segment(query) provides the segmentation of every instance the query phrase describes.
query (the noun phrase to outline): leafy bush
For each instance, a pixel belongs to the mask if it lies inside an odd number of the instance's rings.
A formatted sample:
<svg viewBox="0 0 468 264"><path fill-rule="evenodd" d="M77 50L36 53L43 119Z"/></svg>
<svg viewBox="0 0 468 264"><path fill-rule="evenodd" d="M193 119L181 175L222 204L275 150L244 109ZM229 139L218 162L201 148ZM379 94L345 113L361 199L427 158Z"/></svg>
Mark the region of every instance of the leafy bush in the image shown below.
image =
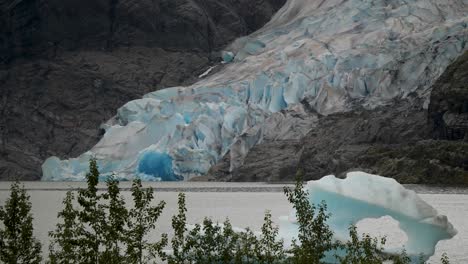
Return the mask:
<svg viewBox="0 0 468 264"><path fill-rule="evenodd" d="M81 258L80 253L79 231L83 228L78 226L82 224L78 221L78 211L74 209L73 202L75 198L73 192L68 191L63 202L64 208L61 212L58 213L58 218L63 218L63 223L58 223L55 230L48 233L52 240L49 249L49 263L78 263Z"/></svg>
<svg viewBox="0 0 468 264"><path fill-rule="evenodd" d="M31 212L31 203L24 187L20 187L19 183L17 181L11 185L10 192L10 196L6 201L4 207L0 207L0 221L4 224L2 229L0 225L0 262L8 264L28 263L40 263L42 259L41 254L41 244L33 235L33 226L32 222L33 218Z"/></svg>
<svg viewBox="0 0 468 264"><path fill-rule="evenodd" d="M298 237L299 241L293 241L292 248L290 252L292 254L291 261L294 263L321 263L321 261L325 256L326 253L335 249L339 246L333 241L333 232L325 222L330 218L330 214L326 213L327 208L325 202L323 202L317 207L309 202L308 197L308 193L304 190L302 181L299 178L294 189L285 188L284 192L296 212L297 223L299 227Z"/></svg>
<svg viewBox="0 0 468 264"><path fill-rule="evenodd" d="M377 264L382 263L386 259L382 253L386 240L385 238L377 239L379 238L373 238L369 235L363 234L361 240L358 235L356 226L353 225L349 227L349 233L351 239L341 246L347 254L343 256L336 256L340 264Z"/></svg>
<svg viewBox="0 0 468 264"><path fill-rule="evenodd" d="M150 188L143 190L140 178L133 181L131 190L134 204L134 207L129 211L126 234L126 254L127 260L131 263L149 263L151 259L157 259L160 257L164 257L162 250L167 244L168 240L166 234L163 234L161 239L159 242L151 243L146 239L148 233L156 228L156 223L164 208L166 203L162 201L156 206L151 206L151 202L154 200L153 189Z"/></svg>
<svg viewBox="0 0 468 264"><path fill-rule="evenodd" d="M267 211L264 218L264 223L261 229L262 233L259 240L257 252L259 263L279 263L286 258L286 253L283 244L283 240L278 240L278 234L279 230L278 227L273 225L271 213Z"/></svg>
<svg viewBox="0 0 468 264"><path fill-rule="evenodd" d="M269 211L265 215L265 221L262 227L262 235L256 236L249 228L239 232L235 232L230 222L227 218L223 224L215 223L210 218L205 218L203 223L194 225L189 232L187 229L186 218L185 194L179 194L178 205L178 214L173 217L172 224L175 234L172 240L172 253L167 256L168 263L263 263L267 264L282 263L286 260L286 255L283 246L283 241L277 239L278 232L278 228L274 226Z"/></svg>
<svg viewBox="0 0 468 264"><path fill-rule="evenodd" d="M174 236L171 242L173 251L171 255L168 256L167 260L169 264L176 263L184 263L184 259L188 259L189 253L189 247L186 243L185 235L187 231L186 214L187 210L185 204L185 194L180 193L178 197L178 214L172 217L172 226L174 230Z"/></svg>
<svg viewBox="0 0 468 264"><path fill-rule="evenodd" d="M156 227L156 223L166 203L161 202L156 206L151 206L154 197L152 189L142 190L141 180L135 180L131 188L134 206L128 211L125 201L120 193L119 182L112 176L106 180L107 191L103 193L98 193L99 173L97 163L94 159L90 161L90 172L86 175L88 188L79 190L77 200L78 206L74 207L75 201L73 192L68 192L63 202L65 208L57 215L62 221L58 223L55 231L50 232L51 242L49 258L50 263L148 263L163 256L162 249L167 243L167 238L164 234L160 242L151 243L147 239L147 234Z"/></svg>

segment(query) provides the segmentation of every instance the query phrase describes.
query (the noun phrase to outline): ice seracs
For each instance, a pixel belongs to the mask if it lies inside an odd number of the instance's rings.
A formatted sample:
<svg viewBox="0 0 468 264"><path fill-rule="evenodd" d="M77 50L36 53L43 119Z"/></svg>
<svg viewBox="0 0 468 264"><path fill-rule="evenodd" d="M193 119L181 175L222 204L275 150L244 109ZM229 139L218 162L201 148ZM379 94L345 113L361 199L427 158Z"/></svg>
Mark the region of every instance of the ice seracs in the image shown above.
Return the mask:
<svg viewBox="0 0 468 264"><path fill-rule="evenodd" d="M129 102L120 109L115 117L105 125L106 133L97 145L77 158L62 160L52 157L43 164L43 180L83 180L89 157L96 157L104 176L113 173L124 180L140 175L149 180L174 179L187 179L204 174L235 145L237 150L230 152L232 162L231 169L241 164L248 150L263 138L261 130L251 131L255 127L275 127L275 124L263 124L282 119L269 117L306 106L310 110L323 114L352 110L357 105L372 108L394 99L411 95L428 99L431 85L450 63L467 49L468 35L468 3L464 0L413 0L409 1L391 0L289 0L267 25L251 35L235 41L222 56L227 63L224 68L189 87L176 87L158 91L145 95L142 99ZM162 169L147 169L148 153L158 153L159 162L153 154L150 160L158 164L165 164ZM311 127L301 126L304 131L294 132L300 135ZM172 162L172 170L166 167Z"/></svg>
<svg viewBox="0 0 468 264"><path fill-rule="evenodd" d="M379 218L383 216L390 216L398 222L401 230L406 233L408 240L401 248L386 248L387 253L398 253L405 249L412 259L417 261L421 254L426 260L433 255L437 244L440 240L449 239L458 233L445 216L441 215L430 205L423 200L413 191L406 189L393 179L383 177L362 172L350 172L344 180L331 175L316 181L309 181L304 188L309 194L309 202L317 205L323 201L327 204L327 212L331 213L331 217L327 223L334 232L337 239L345 240L349 238L348 226L357 224L361 220L371 218ZM294 212L289 216L282 217L280 221L280 234L287 243L297 236L298 231Z"/></svg>

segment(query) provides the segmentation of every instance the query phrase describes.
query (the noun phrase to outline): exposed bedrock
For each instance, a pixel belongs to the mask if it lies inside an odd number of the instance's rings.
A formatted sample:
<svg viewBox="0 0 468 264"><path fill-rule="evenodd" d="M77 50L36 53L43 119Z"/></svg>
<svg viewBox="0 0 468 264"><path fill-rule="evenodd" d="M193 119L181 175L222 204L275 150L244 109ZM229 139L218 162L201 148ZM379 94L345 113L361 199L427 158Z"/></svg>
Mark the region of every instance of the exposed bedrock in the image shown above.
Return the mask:
<svg viewBox="0 0 468 264"><path fill-rule="evenodd" d="M0 58L5 62L16 58L66 50L97 49L111 49L115 47L142 46L172 49L197 50L208 52L220 49L237 37L250 33L264 25L279 8L284 4L286 0L224 0L220 1L208 0L71 0L64 1L55 0L1 0L0 5L0 20L2 24L0 31Z"/></svg>
<svg viewBox="0 0 468 264"><path fill-rule="evenodd" d="M457 140L463 140L468 143L468 51L448 68L435 84L432 90L431 101L429 107L429 116L432 123L432 136L434 139Z"/></svg>
<svg viewBox="0 0 468 264"><path fill-rule="evenodd" d="M113 116L118 108L128 101L139 98L144 94L161 88L194 83L200 74L219 61L219 51L227 44L238 37L250 33L259 28L284 4L285 0L243 0L239 1L223 0L72 0L63 1L57 0L0 0L0 180L18 178L31 180L41 178L41 165L47 157L55 155L64 158L77 156L96 144L102 135L101 124Z"/></svg>

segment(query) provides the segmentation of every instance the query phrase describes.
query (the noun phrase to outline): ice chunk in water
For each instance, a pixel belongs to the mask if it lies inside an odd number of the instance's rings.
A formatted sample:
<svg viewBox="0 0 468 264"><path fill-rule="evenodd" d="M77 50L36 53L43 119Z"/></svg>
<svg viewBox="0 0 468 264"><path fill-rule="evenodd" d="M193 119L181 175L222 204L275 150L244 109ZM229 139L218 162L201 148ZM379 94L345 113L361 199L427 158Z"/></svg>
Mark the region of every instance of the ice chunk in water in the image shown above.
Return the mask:
<svg viewBox="0 0 468 264"><path fill-rule="evenodd" d="M361 220L371 218L379 218L385 216L389 216L398 221L400 229L406 234L408 239L402 248L386 248L387 253L397 253L404 249L414 261L419 260L420 254L427 259L433 255L437 244L440 240L449 239L455 236L457 232L445 216L441 215L430 205L423 200L413 191L406 189L395 180L362 172L350 172L344 180L331 175L316 181L309 181L305 187L309 194L310 203L318 204L325 200L331 217L328 222L330 228L334 231L336 239L345 240L349 238L348 226L357 224ZM294 213L287 217L281 217L280 233L288 245L293 238L297 237L298 231Z"/></svg>

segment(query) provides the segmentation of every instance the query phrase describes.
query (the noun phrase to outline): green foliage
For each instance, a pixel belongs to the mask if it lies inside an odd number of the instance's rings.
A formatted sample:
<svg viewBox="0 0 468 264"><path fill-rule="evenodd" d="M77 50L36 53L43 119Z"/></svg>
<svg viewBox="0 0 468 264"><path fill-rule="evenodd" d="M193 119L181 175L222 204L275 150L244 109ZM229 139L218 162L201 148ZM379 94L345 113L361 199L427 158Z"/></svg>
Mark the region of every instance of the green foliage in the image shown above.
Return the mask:
<svg viewBox="0 0 468 264"><path fill-rule="evenodd" d="M399 255L393 256L389 258L393 261L393 264L410 264L411 262L411 260L407 254L406 250L403 250L401 254Z"/></svg>
<svg viewBox="0 0 468 264"><path fill-rule="evenodd" d="M406 250L403 250L399 255L392 255L384 254L383 251L386 241L385 237L380 239L374 238L367 234L363 234L361 238L358 237L356 226L352 225L349 229L350 240L339 246L347 253L343 256L336 255L336 257L339 261L340 264L381 264L385 263L402 264L408 264L412 263L411 259L407 254ZM449 259L446 253L444 253L441 258L441 264L449 264ZM424 257L422 254L419 259L419 264L425 264Z"/></svg>
<svg viewBox="0 0 468 264"><path fill-rule="evenodd" d="M290 260L294 263L321 263L321 261L325 256L326 252L336 249L338 245L333 240L333 233L326 222L330 216L326 211L328 209L324 201L317 207L309 202L308 197L308 192L304 190L302 181L299 178L294 189L285 188L284 190L285 194L295 210L296 211L297 223L299 227L299 232L298 236L299 242L293 241L291 252L289 252L293 255Z"/></svg>
<svg viewBox="0 0 468 264"><path fill-rule="evenodd" d="M78 220L78 211L73 207L74 197L74 192L68 191L63 202L64 208L58 215L58 218L63 218L63 223L58 223L55 231L49 232L49 235L52 239L49 249L49 261L52 263L79 263L80 258L78 233L82 228Z"/></svg>
<svg viewBox="0 0 468 264"><path fill-rule="evenodd" d="M188 258L189 254L189 246L186 245L185 240L185 234L187 231L186 213L187 211L185 203L185 194L180 193L178 197L178 214L172 217L172 227L174 231L174 236L171 241L172 248L173 252L172 255L168 256L167 260L169 264L178 263L184 263L184 260Z"/></svg>
<svg viewBox="0 0 468 264"><path fill-rule="evenodd" d="M257 262L258 253L255 251L258 247L258 239L252 231L247 227L246 230L238 234L238 242L236 245L235 250L234 263L244 263L248 264Z"/></svg>
<svg viewBox="0 0 468 264"><path fill-rule="evenodd" d="M108 202L100 205L99 210L104 211L104 217L100 225L101 228L99 236L103 238L100 245L103 249L102 253L100 253L99 260L100 263L120 263L126 261L126 257L121 249L125 245L127 241L126 223L127 223L129 213L126 208L124 199L120 196L119 182L112 176L107 179L107 193L102 194L102 198Z"/></svg>
<svg viewBox="0 0 468 264"><path fill-rule="evenodd" d="M350 240L345 243L342 247L345 250L346 254L345 256L337 256L337 258L341 264L378 264L383 263L384 259L385 259L382 253L386 240L385 238L380 239L374 238L364 233L361 240L358 235L356 226L353 225L349 227Z"/></svg>
<svg viewBox="0 0 468 264"><path fill-rule="evenodd" d="M212 240L220 244L214 248L220 253L214 255L218 255L219 260L223 263L230 263L234 261L235 257L235 252L234 250L235 246L238 242L238 234L234 231L229 219L226 219L223 224L222 228L219 235L218 233ZM209 220L208 222L212 224ZM204 223L205 227L207 225ZM207 233L205 230L205 234Z"/></svg>
<svg viewBox="0 0 468 264"><path fill-rule="evenodd" d="M172 217L172 226L174 230L174 236L171 242L172 248L172 253L167 258L168 263L272 263L278 263L286 258L283 246L283 242L277 239L278 233L278 228L273 226L270 212L265 213L265 222L262 228L262 235L258 239L250 229L240 232L235 232L229 220L227 218L222 225L215 223L210 218L205 218L202 224L196 224L189 232L187 229L185 194L180 193L178 199L178 214Z"/></svg>
<svg viewBox="0 0 468 264"><path fill-rule="evenodd" d="M443 253L441 259L441 263L444 264L448 264L450 263L448 255L445 253Z"/></svg>
<svg viewBox="0 0 468 264"><path fill-rule="evenodd" d="M128 211L124 198L120 194L119 181L112 176L106 180L107 192L99 193L97 187L100 177L96 160L92 159L90 163L90 172L86 175L88 188L79 190L77 199L78 207L74 208L74 196L72 192L68 192L63 202L65 208L57 215L62 221L58 223L55 231L48 233L52 239L50 249L49 259L50 263L149 263L151 259L155 261L162 256L162 249L167 243L167 236L163 235L162 241L151 243L145 238L149 232L155 228L155 224L166 204L162 202L155 206L151 206L154 197L152 189L142 190L141 180L134 180L132 187L132 192L134 207Z"/></svg>
<svg viewBox="0 0 468 264"><path fill-rule="evenodd" d="M202 225L198 224L189 232L186 238L187 258L192 263L232 263L234 252L234 245L237 241L237 236L230 225L229 221L225 221L225 227L215 223L209 218L205 218Z"/></svg>
<svg viewBox="0 0 468 264"><path fill-rule="evenodd" d="M131 190L134 204L134 206L129 213L127 237L127 246L126 250L127 258L130 263L146 263L150 262L150 259L156 259L164 256L162 250L167 244L167 235L163 233L161 241L155 243L151 243L147 241L146 237L148 233L156 228L156 223L165 206L165 202L161 201L157 206L150 206L154 198L153 193L153 189L149 188L145 190L142 189L141 179L137 179L133 182Z"/></svg>
<svg viewBox="0 0 468 264"><path fill-rule="evenodd" d="M40 263L42 259L41 256L41 245L37 239L33 236L33 218L31 212L31 203L24 187L20 187L19 182L16 182L11 185L10 192L10 196L6 201L4 207L0 207L0 220L3 224L3 228L0 228L0 262L8 264L29 263Z"/></svg>
<svg viewBox="0 0 468 264"><path fill-rule="evenodd" d="M197 245L194 249L198 260L208 263L230 263L232 260L233 252L232 248L232 243L235 243L237 239L230 225L229 221L226 221L227 228L223 228L218 224L213 222L211 219L205 218L203 222L202 234L194 236L199 239ZM200 258L202 255L204 251L205 256Z"/></svg>
<svg viewBox="0 0 468 264"><path fill-rule="evenodd" d="M80 263L99 263L100 253L100 245L105 243L103 235L104 234L102 225L105 221L105 217L104 206L98 202L102 199L102 195L98 194L97 186L99 181L99 173L97 163L95 159L90 159L90 171L86 174L87 184L87 188L78 190L78 203L80 207L78 214L80 224L77 232L79 245Z"/></svg>
<svg viewBox="0 0 468 264"><path fill-rule="evenodd" d="M272 218L270 211L266 211L264 219L264 223L262 227L262 233L258 244L257 255L258 259L258 263L278 263L285 259L286 255L283 244L283 240L278 240L278 234L279 230L278 227L273 225Z"/></svg>
<svg viewBox="0 0 468 264"><path fill-rule="evenodd" d="M73 204L75 200L73 193L68 192L63 202L65 208L58 214L58 218L64 219L62 223L58 223L55 231L48 233L52 239L50 248L49 259L50 263L99 263L104 259L111 258L112 246L108 241L106 235L112 232L109 228L107 221L105 209L110 207L100 203L101 200L108 199L115 195L116 189L112 189L115 184L111 179L108 183L111 187L107 194L98 194L99 173L97 163L95 159L90 159L90 171L86 174L87 184L87 189L79 189L77 199L78 207L74 208ZM104 253L99 250L104 247ZM113 232L110 236L116 236ZM117 225L116 229L120 228Z"/></svg>
<svg viewBox="0 0 468 264"><path fill-rule="evenodd" d="M167 257L168 263L240 263L244 264L249 263L263 263L267 264L282 263L286 260L286 255L283 246L283 241L277 239L278 232L278 228L273 226L270 212L265 213L265 220L262 230L262 234L258 237L249 229L239 232L235 232L229 220L227 218L223 224L215 223L210 218L205 218L203 223L194 225L189 232L187 231L186 224L185 194L179 194L179 213L173 217L173 226L175 233L172 243L173 254Z"/></svg>

